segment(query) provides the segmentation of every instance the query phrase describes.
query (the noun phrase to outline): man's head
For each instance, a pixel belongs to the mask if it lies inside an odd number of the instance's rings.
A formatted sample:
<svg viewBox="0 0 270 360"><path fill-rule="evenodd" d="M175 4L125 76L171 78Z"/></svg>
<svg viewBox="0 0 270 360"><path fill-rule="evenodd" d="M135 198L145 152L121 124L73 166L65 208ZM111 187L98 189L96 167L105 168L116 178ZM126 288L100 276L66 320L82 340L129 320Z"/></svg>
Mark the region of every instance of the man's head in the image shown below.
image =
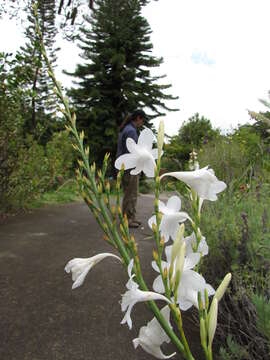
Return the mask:
<svg viewBox="0 0 270 360"><path fill-rule="evenodd" d="M138 128L142 127L147 117L144 111L139 109L133 112L131 116L131 120L135 127Z"/></svg>

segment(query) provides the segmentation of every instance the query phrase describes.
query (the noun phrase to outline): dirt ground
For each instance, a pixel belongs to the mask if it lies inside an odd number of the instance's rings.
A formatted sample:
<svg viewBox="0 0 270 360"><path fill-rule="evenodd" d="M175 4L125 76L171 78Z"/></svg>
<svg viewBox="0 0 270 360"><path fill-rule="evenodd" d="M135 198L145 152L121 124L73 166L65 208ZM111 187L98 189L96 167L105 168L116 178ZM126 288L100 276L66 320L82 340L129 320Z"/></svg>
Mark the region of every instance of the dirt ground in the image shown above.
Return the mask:
<svg viewBox="0 0 270 360"><path fill-rule="evenodd" d="M94 267L88 275L83 286L71 291L72 282L70 274L64 273L65 264L74 257L89 257L102 252L113 251L102 239L102 233L85 204L79 202L65 205L48 207L6 219L0 226L0 360L7 360L121 360L150 360L154 358L140 348L133 350L132 339L138 336L138 330L150 320L152 315L144 304L137 304L132 311L133 329L129 331L127 325L119 325L123 317L119 302L125 290L127 275L123 268L116 259L108 258ZM152 245L151 232L147 225L147 220L151 215L153 207L153 199L146 195L139 197L138 208L138 216L143 222L142 228L133 230L139 246L145 278L150 288L156 273L151 269ZM193 325L188 319L184 319L188 337L195 338L194 331L198 337ZM175 350L171 344L163 348L165 354L169 354ZM200 351L196 345L193 351L196 360L201 359Z"/></svg>

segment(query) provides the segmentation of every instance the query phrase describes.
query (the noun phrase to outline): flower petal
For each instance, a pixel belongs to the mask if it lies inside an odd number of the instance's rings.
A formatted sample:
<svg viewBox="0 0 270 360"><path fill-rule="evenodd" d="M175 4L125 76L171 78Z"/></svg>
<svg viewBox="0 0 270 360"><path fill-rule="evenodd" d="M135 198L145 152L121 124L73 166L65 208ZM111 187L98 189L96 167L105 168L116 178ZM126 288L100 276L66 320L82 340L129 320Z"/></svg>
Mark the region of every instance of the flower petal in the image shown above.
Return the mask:
<svg viewBox="0 0 270 360"><path fill-rule="evenodd" d="M84 281L86 276L92 267L94 265L90 264L84 269L84 270L75 280L72 286L72 290L82 285Z"/></svg>
<svg viewBox="0 0 270 360"><path fill-rule="evenodd" d="M152 131L152 130L148 128L144 128L146 129L142 130L139 136L138 140L138 144L139 146L147 148L149 150L151 150L153 145L153 142L155 138L155 136Z"/></svg>
<svg viewBox="0 0 270 360"><path fill-rule="evenodd" d="M153 285L154 292L155 291L159 293L164 293L165 291L165 290L162 279L161 275L160 275L154 280Z"/></svg>
<svg viewBox="0 0 270 360"><path fill-rule="evenodd" d="M197 265L200 260L200 254L198 253L192 253L188 255L185 258L184 266L184 270L189 270L193 268Z"/></svg>
<svg viewBox="0 0 270 360"><path fill-rule="evenodd" d="M115 168L120 170L122 166L122 164L124 164L125 170L135 167L137 162L137 157L133 154L124 154L122 155L116 159L115 164Z"/></svg>
<svg viewBox="0 0 270 360"><path fill-rule="evenodd" d="M167 208L168 208L174 212L179 212L179 211L181 208L181 200L178 196L174 195L176 196L171 196L168 200L167 204Z"/></svg>
<svg viewBox="0 0 270 360"><path fill-rule="evenodd" d="M136 153L136 149L137 145L135 141L133 141L135 140L131 138L127 138L126 143L127 150L131 153Z"/></svg>
<svg viewBox="0 0 270 360"><path fill-rule="evenodd" d="M151 158L148 159L144 162L143 171L147 177L154 177L155 175L155 168L156 164L154 160L154 157L153 159L151 155Z"/></svg>
<svg viewBox="0 0 270 360"><path fill-rule="evenodd" d="M156 215L154 215L148 220L148 224L152 231L153 227L152 227L154 223L156 226Z"/></svg>

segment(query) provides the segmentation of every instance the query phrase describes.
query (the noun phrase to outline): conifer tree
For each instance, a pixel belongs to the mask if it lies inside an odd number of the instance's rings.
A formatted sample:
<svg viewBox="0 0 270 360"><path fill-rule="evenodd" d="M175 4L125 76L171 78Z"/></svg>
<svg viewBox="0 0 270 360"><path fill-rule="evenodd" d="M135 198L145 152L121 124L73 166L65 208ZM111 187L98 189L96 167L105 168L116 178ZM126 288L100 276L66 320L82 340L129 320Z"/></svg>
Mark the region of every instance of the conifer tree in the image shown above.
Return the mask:
<svg viewBox="0 0 270 360"><path fill-rule="evenodd" d="M118 127L126 116L137 108L142 108L150 114L150 119L160 115L164 109L169 110L165 102L170 99L176 99L164 91L172 85L161 85L159 80L164 76L152 76L150 72L151 68L158 67L162 62L162 58L154 57L151 53L153 47L150 41L151 29L146 19L142 16L141 12L144 1L134 0L95 0L95 9L90 16L85 16L84 25L80 29L79 46L82 51L81 57L85 63L78 65L74 73L66 73L76 78L74 82L77 86L71 89L69 93L76 109L79 129L84 129L88 141L92 149L94 149L93 159L101 161L105 152L115 153L118 131Z"/></svg>
<svg viewBox="0 0 270 360"><path fill-rule="evenodd" d="M25 78L25 89L29 92L28 103L28 111L25 115L26 120L25 125L25 132L33 134L33 136L41 141L45 141L54 126L53 122L56 111L56 97L53 92L53 83L48 75L46 66L42 56L39 40L35 30L35 20L32 5L28 9L28 24L25 30L26 43L20 49L16 56L18 62L20 62ZM55 0L40 0L38 3L38 15L40 19L41 29L43 33L44 42L52 63L56 63L56 57L55 38L56 34L55 19Z"/></svg>

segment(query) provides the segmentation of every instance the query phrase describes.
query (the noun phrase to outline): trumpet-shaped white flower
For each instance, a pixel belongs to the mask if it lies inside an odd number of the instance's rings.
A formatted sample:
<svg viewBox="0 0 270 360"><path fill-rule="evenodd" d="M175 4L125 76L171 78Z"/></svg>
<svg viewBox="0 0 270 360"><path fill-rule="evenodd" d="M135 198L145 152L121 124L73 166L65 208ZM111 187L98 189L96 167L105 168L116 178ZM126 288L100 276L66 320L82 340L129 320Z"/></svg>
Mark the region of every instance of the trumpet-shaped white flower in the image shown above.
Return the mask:
<svg viewBox="0 0 270 360"><path fill-rule="evenodd" d="M194 232L189 236L184 238L185 244L186 242L186 255L188 255L194 252L197 252L204 256L208 254L208 246L205 237L202 236L200 242L196 251L192 250L197 247L197 242L196 237Z"/></svg>
<svg viewBox="0 0 270 360"><path fill-rule="evenodd" d="M139 289L139 285L133 281L134 273L132 276L132 270L134 261L132 259L129 264L128 269L129 280L126 285L128 290L123 296L122 294L121 310L126 313L124 317L121 322L121 324L127 323L130 330L132 327L131 312L134 305L138 302L142 302L154 300L163 300L170 304L170 300L164 296L154 292L147 291L143 291Z"/></svg>
<svg viewBox="0 0 270 360"><path fill-rule="evenodd" d="M72 286L72 290L82 285L84 281L86 276L88 273L92 268L94 266L102 260L107 257L112 257L116 258L121 261L123 261L119 257L113 254L109 253L102 253L89 258L75 258L71 260L67 263L65 267L65 271L68 273L72 272L72 279L74 282Z"/></svg>
<svg viewBox="0 0 270 360"><path fill-rule="evenodd" d="M181 199L177 196L173 196L169 198L166 206L162 201L159 201L159 211L163 214L161 219L160 228L161 236L164 236L166 242L168 241L170 236L174 240L176 237L179 226L179 223L183 222L190 218L186 212L180 212L181 206ZM147 222L152 230L152 223L156 224L156 216L154 214Z"/></svg>
<svg viewBox="0 0 270 360"><path fill-rule="evenodd" d="M180 309L184 311L189 309L193 305L198 308L198 301L197 297L199 292L204 293L205 288L209 296L214 295L215 291L211 285L207 284L205 280L201 275L194 271L192 269L196 266L200 259L200 253L191 253L185 257L183 269L180 282L177 293L177 301L179 305ZM165 291L161 275L159 275L154 281L153 285L153 289L157 292L164 293ZM167 261L168 262L162 261L162 269L169 269L171 262L171 256L172 246L167 246L165 250ZM152 261L152 267L158 272L160 272L158 267L156 263ZM174 263L173 278L175 275L175 265ZM202 297L202 301L204 305L204 297Z"/></svg>
<svg viewBox="0 0 270 360"><path fill-rule="evenodd" d="M174 356L176 353L167 356L163 354L160 348L163 342L169 343L170 339L160 325L156 318L153 318L149 323L148 321L147 326L141 327L139 333L139 337L133 340L133 344L136 350L139 345L148 353L159 359L168 359ZM165 306L161 311L161 313L171 328L170 319L170 310L168 306Z"/></svg>
<svg viewBox="0 0 270 360"><path fill-rule="evenodd" d="M154 160L158 158L158 149L152 149L153 143L155 137L153 133L149 128L145 128L141 133L138 139L138 144L131 138L127 138L126 143L127 148L129 152L128 154L124 154L117 158L115 162L115 167L120 170L124 164L125 170L135 168L129 173L132 175L136 175L143 171L147 177L154 177L154 172L156 164Z"/></svg>
<svg viewBox="0 0 270 360"><path fill-rule="evenodd" d="M201 199L205 200L216 201L217 199L217 194L221 192L225 189L227 185L223 181L219 181L215 175L213 170L207 167L193 171L174 172L168 173L163 174L160 179L166 176L171 176L176 178L184 182L189 185L191 189L195 191Z"/></svg>

